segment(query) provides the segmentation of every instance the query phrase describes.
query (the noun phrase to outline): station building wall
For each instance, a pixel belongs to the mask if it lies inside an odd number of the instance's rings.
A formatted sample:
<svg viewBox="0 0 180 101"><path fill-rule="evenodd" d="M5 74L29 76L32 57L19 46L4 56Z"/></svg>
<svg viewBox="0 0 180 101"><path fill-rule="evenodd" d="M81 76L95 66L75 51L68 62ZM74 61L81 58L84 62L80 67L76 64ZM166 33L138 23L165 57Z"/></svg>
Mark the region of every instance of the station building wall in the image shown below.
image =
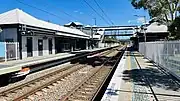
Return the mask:
<svg viewBox="0 0 180 101"><path fill-rule="evenodd" d="M48 55L49 55L49 47L48 49L49 45L48 47L49 43L48 40L51 39L52 39L52 54L55 54L55 40L53 36L51 37L47 37L47 39L43 39L43 36L22 36L22 58L24 58L28 57L27 54L27 37L32 37L32 48L33 46L32 52L33 50L32 54L33 58L35 56L39 56L38 47L38 39L42 39L43 41L43 56Z"/></svg>
<svg viewBox="0 0 180 101"><path fill-rule="evenodd" d="M2 32L0 34L0 38L1 42L7 41L16 42L17 42L17 28L4 28Z"/></svg>
<svg viewBox="0 0 180 101"><path fill-rule="evenodd" d="M68 38L58 37L55 39L55 37L53 36L47 36L47 39L42 38L45 36L28 36L22 35L22 41L21 39L22 43L21 45L22 47L22 53L19 53L19 49L18 51L18 54L23 54L22 55L22 58L26 58L28 57L27 50L27 37L31 37L32 39L32 57L39 56L38 47L38 39L42 39L43 41L43 56L48 55L49 55L49 41L48 39L52 38L52 54L58 53L61 52L65 52L64 50L66 45L66 49L68 44L69 51L74 51L79 50L88 49L88 41L86 39L72 38L66 37ZM17 28L4 28L2 32L0 34L0 42L4 42L6 40L13 42L18 42L17 37ZM61 51L57 52L57 46L59 47ZM56 40L56 44L55 45L55 40ZM56 45L56 49L55 47ZM64 40L65 39L67 40Z"/></svg>

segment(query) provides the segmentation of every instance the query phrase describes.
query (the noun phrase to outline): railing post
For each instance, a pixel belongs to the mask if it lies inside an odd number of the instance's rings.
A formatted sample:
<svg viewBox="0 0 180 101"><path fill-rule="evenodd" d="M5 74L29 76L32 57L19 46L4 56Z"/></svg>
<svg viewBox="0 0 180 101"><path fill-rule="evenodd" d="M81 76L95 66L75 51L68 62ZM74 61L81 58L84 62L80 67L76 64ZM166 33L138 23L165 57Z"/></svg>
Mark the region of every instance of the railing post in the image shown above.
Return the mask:
<svg viewBox="0 0 180 101"><path fill-rule="evenodd" d="M18 44L19 43L15 42L15 50L16 54L15 52L16 56L16 60L18 59L18 55L17 57L18 54L18 50L17 52L18 46L17 48Z"/></svg>
<svg viewBox="0 0 180 101"><path fill-rule="evenodd" d="M5 49L5 62L7 62L7 45L6 47L7 43L5 42L4 41Z"/></svg>

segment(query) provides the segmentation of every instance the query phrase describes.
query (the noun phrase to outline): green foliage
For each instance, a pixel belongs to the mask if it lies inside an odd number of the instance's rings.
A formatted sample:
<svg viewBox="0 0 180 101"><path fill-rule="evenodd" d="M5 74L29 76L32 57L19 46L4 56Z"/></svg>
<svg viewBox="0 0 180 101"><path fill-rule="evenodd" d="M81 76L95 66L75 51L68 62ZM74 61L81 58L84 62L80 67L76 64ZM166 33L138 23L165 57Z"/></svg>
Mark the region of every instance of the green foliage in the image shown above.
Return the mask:
<svg viewBox="0 0 180 101"><path fill-rule="evenodd" d="M176 18L168 28L168 29L171 33L171 37L170 35L171 39L176 39L174 40L180 39L180 16Z"/></svg>
<svg viewBox="0 0 180 101"><path fill-rule="evenodd" d="M166 23L167 25L176 18L177 15L175 14L179 11L180 7L179 8L180 4L179 6L180 2L180 0L131 0L131 4L136 8L134 9L139 9L143 8L143 9L147 10L151 18L154 18L155 17L162 22Z"/></svg>
<svg viewBox="0 0 180 101"><path fill-rule="evenodd" d="M104 42L109 43L117 42L119 41L115 38L117 37L105 37Z"/></svg>
<svg viewBox="0 0 180 101"><path fill-rule="evenodd" d="M179 20L180 18L178 14L180 13L180 0L131 0L131 1L132 6L136 9L140 9L143 8L143 9L148 11L149 15L152 19L153 20L149 23L154 22L158 22L162 24L166 24L168 27L169 25L168 29L170 32L171 33L169 37L172 39L180 39L180 30L179 25L180 27L180 22Z"/></svg>

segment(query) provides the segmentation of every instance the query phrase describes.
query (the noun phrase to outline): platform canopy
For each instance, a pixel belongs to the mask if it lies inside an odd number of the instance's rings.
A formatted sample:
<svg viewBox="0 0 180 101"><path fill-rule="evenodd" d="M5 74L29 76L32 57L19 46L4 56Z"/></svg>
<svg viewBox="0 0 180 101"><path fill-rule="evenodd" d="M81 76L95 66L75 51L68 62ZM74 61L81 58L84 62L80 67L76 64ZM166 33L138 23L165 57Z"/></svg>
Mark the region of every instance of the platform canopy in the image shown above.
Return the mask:
<svg viewBox="0 0 180 101"><path fill-rule="evenodd" d="M146 27L146 33L168 33L168 27L166 25L160 24L158 22L154 22L152 23ZM140 32L144 33L143 30L140 29L139 32L142 33Z"/></svg>
<svg viewBox="0 0 180 101"><path fill-rule="evenodd" d="M5 25L16 24L20 24L32 26L37 27L43 28L51 30L54 30L58 32L62 32L57 34L57 35L61 35L61 33L63 33L62 35L66 34L67 33L66 37L67 36L70 35L70 36L71 38L74 35L79 37L80 38L89 38L89 35L88 35L77 29L71 28L66 27L55 24L41 20L34 17L26 13L19 9L15 9L11 10L7 12L0 14L0 25ZM72 34L71 36L70 34Z"/></svg>

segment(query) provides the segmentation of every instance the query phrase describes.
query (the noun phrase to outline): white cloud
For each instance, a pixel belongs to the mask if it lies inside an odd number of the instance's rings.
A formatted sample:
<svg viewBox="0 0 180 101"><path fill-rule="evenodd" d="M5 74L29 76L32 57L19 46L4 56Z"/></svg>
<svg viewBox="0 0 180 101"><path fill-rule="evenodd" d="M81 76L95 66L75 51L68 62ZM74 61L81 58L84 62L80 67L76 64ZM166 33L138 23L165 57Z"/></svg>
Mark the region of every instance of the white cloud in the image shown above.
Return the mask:
<svg viewBox="0 0 180 101"><path fill-rule="evenodd" d="M80 11L75 10L74 12L76 13Z"/></svg>
<svg viewBox="0 0 180 101"><path fill-rule="evenodd" d="M145 23L145 21L144 17L141 17L137 18L137 23Z"/></svg>
<svg viewBox="0 0 180 101"><path fill-rule="evenodd" d="M131 20L128 20L128 23L131 23Z"/></svg>
<svg viewBox="0 0 180 101"><path fill-rule="evenodd" d="M85 14L82 12L80 12L80 14Z"/></svg>

